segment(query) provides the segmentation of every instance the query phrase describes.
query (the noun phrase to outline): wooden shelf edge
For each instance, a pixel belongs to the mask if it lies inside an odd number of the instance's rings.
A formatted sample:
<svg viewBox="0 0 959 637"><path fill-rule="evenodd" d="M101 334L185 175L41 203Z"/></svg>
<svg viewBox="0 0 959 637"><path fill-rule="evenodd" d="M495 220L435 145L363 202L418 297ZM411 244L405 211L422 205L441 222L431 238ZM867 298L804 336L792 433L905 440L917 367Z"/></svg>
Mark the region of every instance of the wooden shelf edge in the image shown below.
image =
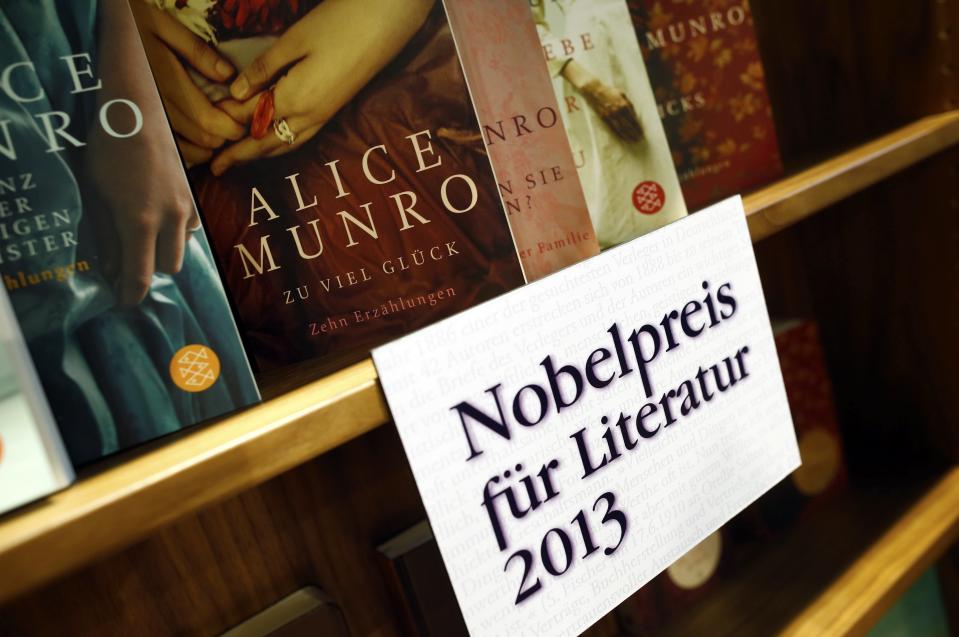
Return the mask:
<svg viewBox="0 0 959 637"><path fill-rule="evenodd" d="M866 633L922 573L939 559L959 535L959 467L952 469L943 477L833 583L828 587L801 613L791 621L781 634L785 637L828 636L858 637Z"/></svg>
<svg viewBox="0 0 959 637"><path fill-rule="evenodd" d="M762 188L743 198L753 242L767 237L821 210L927 158L959 142L959 109L944 113L928 116L849 151L842 153L803 171Z"/></svg>
<svg viewBox="0 0 959 637"><path fill-rule="evenodd" d="M0 572L16 575L0 578L0 603L28 591L132 543L177 518L260 483L347 442L389 421L389 413L371 360L367 360L215 423L184 434L176 440L133 455L132 459L85 478L63 492L20 511L0 518ZM959 141L959 110L924 119L755 192L744 199L752 240L757 241L883 178Z"/></svg>
<svg viewBox="0 0 959 637"><path fill-rule="evenodd" d="M206 505L260 483L340 445L387 421L388 413L372 361L367 360L193 432L77 482L69 488L27 508L0 519L0 589L0 603L139 540L165 524Z"/></svg>

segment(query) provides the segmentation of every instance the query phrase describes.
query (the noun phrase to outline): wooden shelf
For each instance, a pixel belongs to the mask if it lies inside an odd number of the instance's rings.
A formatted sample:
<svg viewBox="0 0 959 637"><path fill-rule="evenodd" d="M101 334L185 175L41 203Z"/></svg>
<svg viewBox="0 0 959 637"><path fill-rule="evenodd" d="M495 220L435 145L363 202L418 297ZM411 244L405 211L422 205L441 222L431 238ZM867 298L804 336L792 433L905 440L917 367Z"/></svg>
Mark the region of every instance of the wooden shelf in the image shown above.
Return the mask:
<svg viewBox="0 0 959 637"><path fill-rule="evenodd" d="M948 473L899 519L891 528L832 583L784 629L783 634L797 637L805 635L864 635L896 601L959 537L959 468L954 468Z"/></svg>
<svg viewBox="0 0 959 637"><path fill-rule="evenodd" d="M112 461L111 466L81 478L75 485L25 509L0 518L0 573L0 601L6 600L141 539L157 528L187 513L262 482L346 442L387 421L388 413L372 362L367 360L270 400L221 421L184 433L174 441L160 441L151 448Z"/></svg>
<svg viewBox="0 0 959 637"><path fill-rule="evenodd" d="M769 236L827 207L933 155L959 142L959 109L926 117L906 126L758 190L743 198L753 242Z"/></svg>
<svg viewBox="0 0 959 637"><path fill-rule="evenodd" d="M847 637L864 635L916 579L959 537L959 468L953 468L928 488L905 487L850 491L829 507L773 543L751 554L740 572L735 573L664 632L661 637L707 634L717 637L764 637L777 634L790 637Z"/></svg>
<svg viewBox="0 0 959 637"><path fill-rule="evenodd" d="M68 490L0 519L0 573L13 574L0 578L0 601L4 601L135 542L165 524L220 499L252 487L388 422L389 415L370 359L318 380L311 380L252 409L139 450L94 469ZM959 141L959 110L924 119L755 192L744 199L753 240L759 240Z"/></svg>

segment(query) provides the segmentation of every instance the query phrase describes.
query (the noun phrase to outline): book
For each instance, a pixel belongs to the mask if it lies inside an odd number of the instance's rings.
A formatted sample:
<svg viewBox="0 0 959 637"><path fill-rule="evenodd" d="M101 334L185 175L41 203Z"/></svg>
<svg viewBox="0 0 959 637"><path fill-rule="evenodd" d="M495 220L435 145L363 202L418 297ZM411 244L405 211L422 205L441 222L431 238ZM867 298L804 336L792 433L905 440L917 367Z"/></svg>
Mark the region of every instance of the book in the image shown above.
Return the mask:
<svg viewBox="0 0 959 637"><path fill-rule="evenodd" d="M535 280L599 252L599 246L591 222L551 82L540 49L539 38L526 0L502 0L492 3L481 0L445 0L446 9L479 120L483 136L527 281Z"/></svg>
<svg viewBox="0 0 959 637"><path fill-rule="evenodd" d="M342 611L324 591L313 586L307 586L294 592L224 633L221 637L304 637L318 635L325 637L349 637L350 634Z"/></svg>
<svg viewBox="0 0 959 637"><path fill-rule="evenodd" d="M310 360L331 368L364 356L374 346L486 300L525 282L442 4L427 0L384 4L374 11L364 2L280 1L260 4L254 12L248 3L148 2L133 2L144 40L193 184L250 351L261 371ZM169 41L191 41L190 50L204 53L194 61L172 54ZM225 69L217 78L208 60Z"/></svg>
<svg viewBox="0 0 959 637"><path fill-rule="evenodd" d="M613 246L651 231L686 215L686 207L663 128L625 0L531 0L530 4L538 29L542 46L598 240L602 248Z"/></svg>
<svg viewBox="0 0 959 637"><path fill-rule="evenodd" d="M0 222L0 273L71 460L79 465L256 402L259 397L212 255L196 216L193 200L126 0L79 0L67 3L50 0L12 0L0 6Z"/></svg>
<svg viewBox="0 0 959 637"><path fill-rule="evenodd" d="M748 0L681 1L677 0L629 0L629 6L681 183L687 205L693 210L767 182L781 175L782 167L773 118Z"/></svg>
<svg viewBox="0 0 959 637"><path fill-rule="evenodd" d="M773 327L779 360L803 464L788 477L762 497L747 510L746 516L754 512L758 517L758 535L768 537L791 526L804 517L808 517L843 491L848 482L841 435L829 376L816 322L809 320L774 321Z"/></svg>
<svg viewBox="0 0 959 637"><path fill-rule="evenodd" d="M73 481L74 474L34 368L6 292L0 287L0 514L64 488Z"/></svg>
<svg viewBox="0 0 959 637"><path fill-rule="evenodd" d="M658 634L662 628L671 624L698 601L706 596L717 587L730 560L728 544L731 536L724 527L708 536L621 604L616 610L616 616L624 634L639 637Z"/></svg>
<svg viewBox="0 0 959 637"><path fill-rule="evenodd" d="M423 520L377 547L380 565L405 633L419 637L446 637L467 636L468 632L438 547L427 520Z"/></svg>
<svg viewBox="0 0 959 637"><path fill-rule="evenodd" d="M867 637L948 637L955 634L954 628L950 627L949 615L946 608L946 601L949 597L944 597L937 566L933 566L924 572L866 634Z"/></svg>

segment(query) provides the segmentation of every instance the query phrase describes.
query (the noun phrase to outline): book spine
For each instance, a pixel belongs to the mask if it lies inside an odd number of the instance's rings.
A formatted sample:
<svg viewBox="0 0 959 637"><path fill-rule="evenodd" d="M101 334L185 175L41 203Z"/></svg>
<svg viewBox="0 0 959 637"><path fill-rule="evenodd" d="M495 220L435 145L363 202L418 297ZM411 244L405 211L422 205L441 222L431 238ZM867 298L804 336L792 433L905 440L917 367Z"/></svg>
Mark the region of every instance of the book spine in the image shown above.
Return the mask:
<svg viewBox="0 0 959 637"><path fill-rule="evenodd" d="M25 342L21 333L11 304L5 289L0 288L0 347L3 351L0 363L0 372L9 372L0 376L0 409L3 413L0 437L0 513L65 487L75 480L74 472ZM12 417L7 408L15 402L25 402L26 410L17 411L19 417Z"/></svg>
<svg viewBox="0 0 959 637"><path fill-rule="evenodd" d="M527 0L503 0L494 4L478 0L445 0L445 6L485 143L527 281L535 280L597 253L599 249L547 68Z"/></svg>

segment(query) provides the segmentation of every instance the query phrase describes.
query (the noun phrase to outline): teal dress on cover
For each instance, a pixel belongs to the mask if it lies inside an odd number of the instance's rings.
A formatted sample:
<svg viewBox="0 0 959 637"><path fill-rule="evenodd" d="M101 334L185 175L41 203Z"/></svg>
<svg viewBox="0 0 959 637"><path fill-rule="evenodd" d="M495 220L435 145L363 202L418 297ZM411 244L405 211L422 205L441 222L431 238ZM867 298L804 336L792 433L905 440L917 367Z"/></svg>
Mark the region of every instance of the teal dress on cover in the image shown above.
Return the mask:
<svg viewBox="0 0 959 637"><path fill-rule="evenodd" d="M154 274L146 299L132 308L119 305L112 281L105 279L94 224L109 223L109 212L93 204L81 189L84 149L49 153L37 114L60 111L70 116L69 134L83 141L90 126L97 126L96 92L70 93L73 82L62 56L89 53L95 70L111 60L97 60L97 2L93 0L4 0L0 5L0 74L11 65L31 61L37 73L11 72L9 88L0 76L0 202L7 200L11 206L0 218L7 231L0 234L0 270L72 460L78 465L258 401L257 393L208 244L201 231L187 241L182 271L175 275ZM220 357L222 373L212 388L195 393L179 390L169 374L172 357L182 346L196 343L207 345ZM51 226L54 210L69 218L69 224L57 227L53 233L72 232L79 245L32 251L21 243L18 255L9 248L23 239L41 237L44 231L18 237L12 230L14 221L22 219L21 228ZM40 272L57 273L83 262L90 268L37 284L21 285L29 274L35 282ZM132 187L151 175L117 174L116 188ZM26 173L36 187L25 192L9 193L9 184L22 185ZM7 89L22 97L39 95L38 78L45 97L34 101L15 101ZM30 211L15 212L14 197L28 197Z"/></svg>

